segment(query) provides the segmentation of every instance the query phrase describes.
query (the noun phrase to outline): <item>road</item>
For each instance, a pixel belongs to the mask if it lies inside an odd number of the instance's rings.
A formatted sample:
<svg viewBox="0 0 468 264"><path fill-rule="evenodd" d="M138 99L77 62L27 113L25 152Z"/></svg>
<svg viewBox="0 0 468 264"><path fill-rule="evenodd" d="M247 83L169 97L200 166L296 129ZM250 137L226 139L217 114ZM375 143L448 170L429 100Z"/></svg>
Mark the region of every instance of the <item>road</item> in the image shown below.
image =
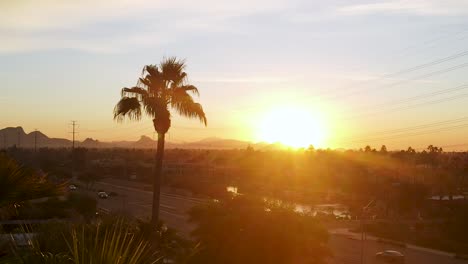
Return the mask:
<svg viewBox="0 0 468 264"><path fill-rule="evenodd" d="M95 184L95 189L101 189L107 192L107 193L114 192L119 195L111 197L107 199L98 199L98 206L113 212L123 212L135 217L142 219L150 219L151 215L152 197L152 192L142 190L134 186L130 187L124 186L119 182L108 181L104 182L99 182ZM178 230L181 235L187 237L194 228L193 224L189 223L187 212L194 206L202 204L207 201L199 199L161 192L160 214L160 218L170 227Z"/></svg>
<svg viewBox="0 0 468 264"><path fill-rule="evenodd" d="M366 240L364 247L364 259L363 263L368 264L377 264L374 256L376 252L387 250L395 250L399 251L405 255L405 264L466 264L468 261L453 258L453 256L439 254L417 249L408 248L404 248L374 241ZM361 264L361 241L349 238L349 237L341 235L331 234L329 242L334 255L334 258L331 263L336 264Z"/></svg>
<svg viewBox="0 0 468 264"><path fill-rule="evenodd" d="M114 191L119 195L108 199L98 199L98 203L100 207L113 211L123 211L128 213L135 217L145 219L149 219L151 215L152 192L141 189L148 189L148 186L109 180L109 181L96 183L95 188L104 190L109 193ZM188 237L194 225L188 222L188 218L187 211L194 206L207 202L204 200L162 192L161 199L160 215L162 220L170 227L178 230L181 235ZM392 249L402 252L406 257L406 264L467 264L468 261L456 259L451 256L429 251L419 249L399 247L370 240L366 240L364 246L364 264L376 264L374 257L375 253L383 250ZM361 241L356 238L360 236L353 236L331 232L329 243L334 256L330 264L357 264L361 263Z"/></svg>

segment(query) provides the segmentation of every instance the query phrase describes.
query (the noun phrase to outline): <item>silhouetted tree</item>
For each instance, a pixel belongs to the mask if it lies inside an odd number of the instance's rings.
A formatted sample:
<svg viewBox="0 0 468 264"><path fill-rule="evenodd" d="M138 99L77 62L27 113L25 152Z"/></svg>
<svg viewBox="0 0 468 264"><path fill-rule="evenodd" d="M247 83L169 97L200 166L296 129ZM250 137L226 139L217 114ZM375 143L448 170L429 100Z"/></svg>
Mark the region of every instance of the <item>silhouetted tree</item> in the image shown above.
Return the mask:
<svg viewBox="0 0 468 264"><path fill-rule="evenodd" d="M382 145L380 151L380 153L385 154L388 152L387 149L386 145Z"/></svg>
<svg viewBox="0 0 468 264"><path fill-rule="evenodd" d="M442 153L443 149L438 147L431 144L427 148L428 152L426 154L426 159L430 165L433 173L433 176L435 176L438 165L440 153ZM438 173L438 183L440 199L442 199L443 195L443 187L442 180L443 182L443 177L442 173Z"/></svg>
<svg viewBox="0 0 468 264"><path fill-rule="evenodd" d="M246 151L248 152L246 153L250 153L254 152L254 148L249 144L247 147Z"/></svg>
<svg viewBox="0 0 468 264"><path fill-rule="evenodd" d="M416 153L415 149L414 149L410 146L409 146L406 152L409 153L414 154L412 153Z"/></svg>
<svg viewBox="0 0 468 264"><path fill-rule="evenodd" d="M214 202L195 208L191 212L191 220L198 224L193 234L200 243L200 249L189 262L190 264L211 263L235 264L240 263L250 264L257 263L285 264L300 263L325 263L326 259L330 254L327 244L328 237L325 229L319 224L317 219L309 215L298 214L291 208L277 204L265 202L261 199L255 199L244 195L218 202Z"/></svg>
<svg viewBox="0 0 468 264"><path fill-rule="evenodd" d="M152 119L155 130L158 134L158 138L154 173L153 188L153 197L152 220L153 225L156 226L159 219L159 212L160 190L162 164L164 151L165 135L169 129L171 124L171 116L170 109L172 108L181 115L190 118L198 118L203 124L207 125L207 120L205 114L201 105L193 100L191 93L197 95L199 94L197 87L187 84L187 73L184 72L185 66L184 62L174 57L163 60L159 65L148 65L143 68L142 76L138 81L136 86L122 89L121 98L114 109L114 119L121 121L126 117L135 120L141 120L143 110Z"/></svg>

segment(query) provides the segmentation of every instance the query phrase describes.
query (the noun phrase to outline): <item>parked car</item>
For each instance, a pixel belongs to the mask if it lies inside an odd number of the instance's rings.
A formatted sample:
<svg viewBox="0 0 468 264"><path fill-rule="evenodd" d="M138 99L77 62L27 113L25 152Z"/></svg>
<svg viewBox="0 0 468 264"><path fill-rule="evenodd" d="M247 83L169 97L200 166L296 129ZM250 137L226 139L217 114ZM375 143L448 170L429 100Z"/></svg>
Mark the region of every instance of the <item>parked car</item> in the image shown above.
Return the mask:
<svg viewBox="0 0 468 264"><path fill-rule="evenodd" d="M97 194L99 198L103 199L107 199L109 196L106 192L102 191L99 191L101 192L97 192L99 193Z"/></svg>
<svg viewBox="0 0 468 264"><path fill-rule="evenodd" d="M73 185L69 185L69 190L72 191L77 190L77 187L76 186L72 184Z"/></svg>
<svg viewBox="0 0 468 264"><path fill-rule="evenodd" d="M400 264L405 262L405 255L400 252L393 250L387 250L380 252L376 253L375 257L379 262L380 263L396 263Z"/></svg>

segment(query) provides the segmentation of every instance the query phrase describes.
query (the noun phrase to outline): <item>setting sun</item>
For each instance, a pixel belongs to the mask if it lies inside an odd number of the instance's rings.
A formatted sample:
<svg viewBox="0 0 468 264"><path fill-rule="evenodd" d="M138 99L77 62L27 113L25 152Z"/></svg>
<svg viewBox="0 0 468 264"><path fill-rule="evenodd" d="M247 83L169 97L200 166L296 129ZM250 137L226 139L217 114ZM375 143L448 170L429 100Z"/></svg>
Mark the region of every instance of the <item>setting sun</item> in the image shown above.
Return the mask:
<svg viewBox="0 0 468 264"><path fill-rule="evenodd" d="M258 132L258 140L265 141L271 143L279 142L285 145L297 148L304 147L308 147L309 145L320 146L323 144L326 133L325 129L319 118L308 110L304 108L300 108L296 106L284 106L273 109L264 115L260 120Z"/></svg>

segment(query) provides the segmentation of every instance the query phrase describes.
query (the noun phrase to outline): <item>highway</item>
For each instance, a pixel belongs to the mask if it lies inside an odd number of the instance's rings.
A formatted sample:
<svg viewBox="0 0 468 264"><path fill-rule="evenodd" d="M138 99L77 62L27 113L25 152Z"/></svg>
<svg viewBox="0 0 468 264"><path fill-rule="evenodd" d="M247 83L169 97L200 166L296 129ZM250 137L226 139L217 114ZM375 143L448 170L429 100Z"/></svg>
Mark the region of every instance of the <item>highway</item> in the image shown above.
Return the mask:
<svg viewBox="0 0 468 264"><path fill-rule="evenodd" d="M405 255L405 264L466 264L468 261L464 260L456 259L451 255L431 252L419 249L405 248L377 242L377 241L366 240L364 246L364 258L362 263L369 264L373 264L382 263L375 260L375 253L385 250L397 250ZM333 252L334 256L333 260L330 262L333 264L361 264L361 241L350 238L342 235L332 234L330 237L329 243Z"/></svg>
<svg viewBox="0 0 468 264"><path fill-rule="evenodd" d="M152 192L143 190L134 186L130 187L124 186L119 182L110 180L105 182L99 182L95 184L95 188L106 191L107 193L114 192L119 195L111 197L107 199L98 199L98 207L114 212L122 212L141 219L149 220L151 216L152 196ZM199 199L161 192L160 215L161 218L168 227L178 230L181 235L188 237L190 233L194 228L193 224L189 223L187 212L194 206L202 204L207 201Z"/></svg>
<svg viewBox="0 0 468 264"><path fill-rule="evenodd" d="M98 206L111 211L121 212L125 212L135 217L143 219L149 219L151 215L152 192L146 191L150 186L141 184L117 181L111 179L94 184L96 189L101 189L109 193L116 192L119 196L111 197L107 199L98 199ZM377 263L375 259L375 253L384 250L392 249L402 252L406 257L406 264L468 264L467 260L456 259L451 255L429 250L413 248L405 248L370 240L365 240L364 247L364 257L362 263L369 264ZM168 226L177 230L183 237L188 237L194 225L188 222L188 218L187 211L194 206L202 204L207 201L199 199L166 193L163 191L161 195L161 201L160 214L161 218ZM330 229L330 238L329 243L334 256L330 263L333 264L361 264L361 243L359 235L352 235L348 233L336 232Z"/></svg>

